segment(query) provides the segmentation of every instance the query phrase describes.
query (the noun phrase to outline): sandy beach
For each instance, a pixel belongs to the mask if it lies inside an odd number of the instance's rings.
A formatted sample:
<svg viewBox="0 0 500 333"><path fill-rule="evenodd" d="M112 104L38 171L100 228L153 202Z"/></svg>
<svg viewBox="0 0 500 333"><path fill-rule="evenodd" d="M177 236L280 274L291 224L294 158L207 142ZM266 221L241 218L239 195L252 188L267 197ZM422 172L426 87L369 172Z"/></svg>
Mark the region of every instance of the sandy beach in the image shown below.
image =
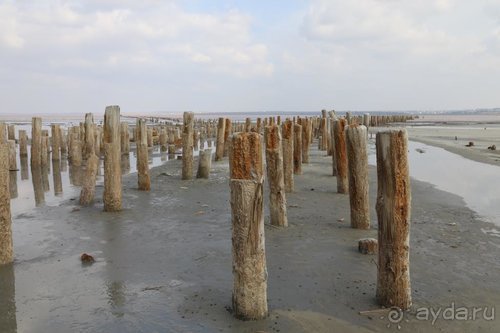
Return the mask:
<svg viewBox="0 0 500 333"><path fill-rule="evenodd" d="M15 263L0 268L1 285L0 326L3 332L237 332L375 332L387 331L416 332L499 331L498 321L479 316L465 320L447 320L442 316L422 318L422 309L440 309L464 307L469 311L480 308L489 314L500 301L500 287L496 279L500 272L500 239L486 234L480 230L493 227L490 223L483 222L475 212L465 207L464 201L456 195L438 190L431 184L412 179L412 221L410 237L410 267L413 307L400 319L389 321L389 309L380 309L375 300L376 276L376 256L360 254L357 250L358 238L377 237L375 209L376 169L370 166L371 230L355 230L350 227L348 196L336 193L336 180L331 175L331 159L312 145L311 164L303 166L304 175L296 176L296 191L287 196L289 227L282 229L269 226L266 206L266 247L267 253L269 317L265 320L247 322L236 320L231 313L231 229L227 159L214 163L210 180L180 180L181 162L175 159L151 170L152 188L150 193L137 191L137 174L123 176L124 211L117 213L103 213L101 186L97 188L97 202L93 207L79 208L76 197L64 201L57 207L44 206L13 216ZM79 257L84 252L94 255L97 262L90 266L82 265Z"/></svg>

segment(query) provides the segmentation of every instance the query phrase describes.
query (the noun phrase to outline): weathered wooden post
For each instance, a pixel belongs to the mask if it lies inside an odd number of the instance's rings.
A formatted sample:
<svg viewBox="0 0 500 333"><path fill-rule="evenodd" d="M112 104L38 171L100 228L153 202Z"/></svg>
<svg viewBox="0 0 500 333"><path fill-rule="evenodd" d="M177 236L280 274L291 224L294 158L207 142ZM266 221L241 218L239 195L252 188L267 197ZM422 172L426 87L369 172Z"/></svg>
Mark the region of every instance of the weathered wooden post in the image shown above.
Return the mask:
<svg viewBox="0 0 500 333"><path fill-rule="evenodd" d="M8 140L14 140L12 141L16 142L15 135L15 125L8 125Z"/></svg>
<svg viewBox="0 0 500 333"><path fill-rule="evenodd" d="M94 154L88 158L87 162L87 166L85 176L80 194L80 200L79 198L80 205L85 206L90 205L94 200L96 180L97 173L99 161L98 157Z"/></svg>
<svg viewBox="0 0 500 333"><path fill-rule="evenodd" d="M359 229L369 229L370 225L369 202L368 162L368 155L366 138L367 130L365 126L354 125L348 125L345 131L346 139L346 148L348 163L348 175L350 206L350 213L351 227Z"/></svg>
<svg viewBox="0 0 500 333"><path fill-rule="evenodd" d="M50 170L49 157L50 152L49 147L49 139L48 135L44 135L46 134L44 130L42 132L41 157L41 166L47 168L48 172Z"/></svg>
<svg viewBox="0 0 500 333"><path fill-rule="evenodd" d="M288 119L282 124L282 135L283 141L282 145L283 155L283 168L284 178L285 192L290 193L294 191L294 149L293 122Z"/></svg>
<svg viewBox="0 0 500 333"><path fill-rule="evenodd" d="M8 139L7 132L7 126L4 122L0 122L0 144L6 143Z"/></svg>
<svg viewBox="0 0 500 333"><path fill-rule="evenodd" d="M219 161L222 160L224 152L225 145L224 141L225 135L225 119L221 117L218 121L217 132L217 139L216 148L215 161Z"/></svg>
<svg viewBox="0 0 500 333"><path fill-rule="evenodd" d="M167 147L167 135L166 128L162 126L161 128L160 126L160 133L159 137L160 151L163 152L167 152L168 148Z"/></svg>
<svg viewBox="0 0 500 333"><path fill-rule="evenodd" d="M298 175L302 174L302 126L298 124L294 124L294 164L294 174Z"/></svg>
<svg viewBox="0 0 500 333"><path fill-rule="evenodd" d="M345 130L346 120L342 118L334 121L334 131L335 153L335 159L337 167L337 189L338 193L348 194L348 182L347 157L345 139Z"/></svg>
<svg viewBox="0 0 500 333"><path fill-rule="evenodd" d="M146 127L146 134L147 146L148 148L152 148L153 146L153 137L152 128ZM192 138L191 140L193 140Z"/></svg>
<svg viewBox="0 0 500 333"><path fill-rule="evenodd" d="M25 157L28 155L28 138L26 132L26 130L19 130L18 134L19 136L19 146L20 156Z"/></svg>
<svg viewBox="0 0 500 333"><path fill-rule="evenodd" d="M376 296L379 304L388 307L396 306L404 310L411 306L411 291L409 267L409 240L411 205L411 196L409 170L407 155L408 147L408 139L406 129L392 130L376 133L377 171L378 185L376 209L378 220L378 240L379 248L377 286Z"/></svg>
<svg viewBox="0 0 500 333"><path fill-rule="evenodd" d="M121 150L121 154L128 155L129 155L130 151L130 140L129 127L127 122L121 122L120 125L120 136Z"/></svg>
<svg viewBox="0 0 500 333"><path fill-rule="evenodd" d="M338 118L334 117L330 119L330 133L332 145L332 174L333 176L337 176L337 166L335 148L335 131L334 133L335 124L334 124L337 119Z"/></svg>
<svg viewBox="0 0 500 333"><path fill-rule="evenodd" d="M182 179L187 180L192 179L193 175L193 130L194 112L184 112L183 118L182 151Z"/></svg>
<svg viewBox="0 0 500 333"><path fill-rule="evenodd" d="M223 156L226 157L228 156L229 151L229 147L230 143L229 136L231 135L232 129L232 124L231 119L227 118L225 118L225 124L224 143L224 151Z"/></svg>
<svg viewBox="0 0 500 333"><path fill-rule="evenodd" d="M93 154L95 153L94 148L95 144L94 139L94 121L93 114L91 113L86 113L85 118L85 122L84 126L85 130L85 141L83 158L86 160L87 159Z"/></svg>
<svg viewBox="0 0 500 333"><path fill-rule="evenodd" d="M196 177L199 178L203 178L208 179L210 174L211 164L211 153L212 149L205 149L199 151L199 163Z"/></svg>
<svg viewBox="0 0 500 333"><path fill-rule="evenodd" d="M265 250L264 222L263 215L263 171L261 137L258 133L245 132L233 135L229 158L230 162L230 178L232 225L232 251L233 275L234 279L232 301L234 314L237 318L245 320L256 320L265 318L268 314L267 295L267 274Z"/></svg>
<svg viewBox="0 0 500 333"><path fill-rule="evenodd" d="M52 159L53 170L53 174L54 194L56 196L60 196L63 192L62 180L61 169L61 161Z"/></svg>
<svg viewBox="0 0 500 333"><path fill-rule="evenodd" d="M302 120L302 163L309 163L309 152L311 140L312 132L312 122L309 118L305 118L303 119Z"/></svg>
<svg viewBox="0 0 500 333"><path fill-rule="evenodd" d="M283 164L282 141L280 129L278 125L273 125L265 127L266 160L267 174L269 189L270 200L269 202L270 214L270 222L272 225L285 227L288 226L286 207L286 203L284 177Z"/></svg>
<svg viewBox="0 0 500 333"><path fill-rule="evenodd" d="M104 131L103 135L104 145L104 192L103 197L104 207L104 211L111 212L120 211L122 208L122 195L121 172L121 158L120 123L120 110L119 106L107 106L105 110L104 123Z"/></svg>
<svg viewBox="0 0 500 333"><path fill-rule="evenodd" d="M137 161L138 185L138 189L144 191L149 191L151 186L149 173L148 156L148 130L146 126L146 120L139 118L136 121L136 134L137 156Z"/></svg>
<svg viewBox="0 0 500 333"><path fill-rule="evenodd" d="M28 160L27 156L21 156L20 158L21 170L20 174L21 176L21 180L28 180L29 178Z"/></svg>
<svg viewBox="0 0 500 333"><path fill-rule="evenodd" d="M245 120L245 132L250 132L251 130L251 118L247 117Z"/></svg>
<svg viewBox="0 0 500 333"><path fill-rule="evenodd" d="M17 163L16 144L15 140L8 140L9 156L9 171L16 171L18 170Z"/></svg>
<svg viewBox="0 0 500 333"><path fill-rule="evenodd" d="M327 136L328 136L327 124L327 120L326 116L320 119L320 134L321 132L320 141L320 150L325 151L327 150L328 142Z"/></svg>
<svg viewBox="0 0 500 333"><path fill-rule="evenodd" d="M67 137L64 131L60 126L59 128L59 134L60 142L61 156L64 158L68 157L67 156L68 151L67 144Z"/></svg>
<svg viewBox="0 0 500 333"><path fill-rule="evenodd" d="M9 146L5 143L0 143L0 265L11 263L13 260L13 251L12 228L11 212L9 184L10 180L9 173Z"/></svg>
<svg viewBox="0 0 500 333"><path fill-rule="evenodd" d="M52 152L52 160L60 160L60 126L52 123L51 128L52 140L51 144Z"/></svg>
<svg viewBox="0 0 500 333"><path fill-rule="evenodd" d="M32 117L32 133L31 156L31 165L37 166L41 166L41 161L42 155L41 151L42 145L42 137L41 133L42 129L42 119L38 117Z"/></svg>

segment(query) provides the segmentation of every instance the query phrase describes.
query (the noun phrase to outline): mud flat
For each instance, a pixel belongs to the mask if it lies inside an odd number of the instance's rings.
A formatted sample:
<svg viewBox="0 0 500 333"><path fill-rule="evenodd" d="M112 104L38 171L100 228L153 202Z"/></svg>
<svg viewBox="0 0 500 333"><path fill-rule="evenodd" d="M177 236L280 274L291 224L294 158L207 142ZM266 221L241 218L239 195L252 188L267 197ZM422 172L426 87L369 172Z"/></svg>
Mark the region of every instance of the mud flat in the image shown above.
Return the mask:
<svg viewBox="0 0 500 333"><path fill-rule="evenodd" d="M481 221L473 211L464 207L464 201L456 195L438 190L431 184L412 180L412 223L410 235L410 272L414 305L401 321L388 319L388 310L381 310L375 301L376 277L376 256L358 254L357 241L361 238L376 237L376 216L373 203L371 208L372 230L359 230L350 228L348 195L336 193L336 180L331 175L331 158L312 147L310 163L302 166L303 174L295 177L295 193L287 194L289 227L285 229L269 226L269 210L266 206L266 240L269 316L266 320L245 322L234 319L230 309L232 285L231 258L231 224L227 159L214 163L210 179L181 180L181 161L173 160L151 170L151 192L141 192L136 189L137 175L123 176L123 211L115 213L103 213L102 187L97 188L95 206L80 209L75 196L56 207L44 206L13 216L15 263L0 268L0 332L342 332L499 332L500 320L490 320L492 309L500 303L500 260L500 238L484 234L480 229L492 226ZM482 310L466 320L446 320L443 310L466 308L470 317L475 308L487 309L485 320ZM375 203L376 187L375 168L370 167L370 202ZM97 261L92 265L81 265L80 255L85 252L93 255ZM441 313L434 319L430 314L425 318L422 308Z"/></svg>

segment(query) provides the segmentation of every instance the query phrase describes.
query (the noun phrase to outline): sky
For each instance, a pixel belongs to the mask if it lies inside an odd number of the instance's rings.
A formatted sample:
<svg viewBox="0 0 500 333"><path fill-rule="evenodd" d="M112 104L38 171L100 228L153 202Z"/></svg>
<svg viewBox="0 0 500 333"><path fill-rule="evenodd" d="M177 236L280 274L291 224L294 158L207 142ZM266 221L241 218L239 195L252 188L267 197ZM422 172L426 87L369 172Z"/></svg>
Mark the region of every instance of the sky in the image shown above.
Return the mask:
<svg viewBox="0 0 500 333"><path fill-rule="evenodd" d="M12 114L104 112L106 105L119 105L124 113L182 112L311 111L326 109L362 111L445 110L500 107L500 0L253 0L217 0L213 1L189 0L70 0L18 1L0 0L0 113Z"/></svg>

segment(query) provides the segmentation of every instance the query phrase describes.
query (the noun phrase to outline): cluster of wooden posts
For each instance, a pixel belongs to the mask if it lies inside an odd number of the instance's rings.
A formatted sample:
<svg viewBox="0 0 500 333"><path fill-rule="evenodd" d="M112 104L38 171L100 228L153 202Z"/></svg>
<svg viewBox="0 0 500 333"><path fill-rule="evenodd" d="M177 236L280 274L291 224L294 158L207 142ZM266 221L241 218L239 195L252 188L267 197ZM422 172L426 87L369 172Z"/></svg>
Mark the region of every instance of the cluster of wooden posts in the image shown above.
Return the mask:
<svg viewBox="0 0 500 333"><path fill-rule="evenodd" d="M215 161L222 161L225 157L229 157L232 220L233 286L233 309L236 316L242 319L259 319L267 316L267 275L265 251L263 202L264 170L264 154L269 190L270 224L280 227L287 227L286 194L294 191L294 176L302 174L302 165L309 163L310 145L317 139L319 149L332 156L332 175L336 176L338 193L349 194L350 202L351 224L353 228L366 229L370 227L368 188L367 140L369 126L379 126L394 122L404 122L412 116L369 116L354 117L347 113L345 117L337 117L334 111L323 110L320 117L296 117L282 121L280 117L257 118L255 124L249 117L243 122L233 122L228 117L215 120L195 120L193 112L184 112L182 124L146 126L145 119L138 118L131 137L128 122L120 122L120 107L108 106L105 111L103 126L95 125L92 113L85 114L85 121L64 131L59 125L51 125L51 141L48 131L42 130L42 118L34 117L32 121L31 146L31 161L32 177L42 177L40 169L48 166L49 155L55 161L67 156L71 168L85 165L85 173L78 185L82 186L80 197L80 205L89 205L94 201L96 180L102 156L104 160L104 211L113 212L122 210L122 170L129 162L130 142L135 142L137 151L138 190L149 191L151 187L148 162L149 148L158 144L162 152L167 152L173 156L178 149L182 148L182 180L193 179L194 151L199 149L197 178L209 178L212 158L210 138L215 138ZM376 133L378 186L377 203L379 259L378 268L377 298L382 305L408 308L411 303L409 271L409 241L410 195L407 155L407 136L405 130L389 130ZM0 264L10 263L13 259L9 183L9 170L17 170L15 126L0 123ZM26 160L28 152L28 138L25 130L19 130L19 154ZM209 148L203 149L206 142Z"/></svg>
<svg viewBox="0 0 500 333"><path fill-rule="evenodd" d="M349 194L351 227L359 229L370 229L368 181L368 152L367 148L368 130L366 124L373 124L368 114L361 117L336 117L335 113L323 111L321 117L286 119L282 124L280 117L265 119L263 123L258 119L254 126L248 117L233 136L224 141L224 127L228 120L219 118L217 148L221 149L229 144L230 183L232 220L233 288L233 310L236 317L245 320L255 320L264 318L268 315L267 296L267 276L264 227L263 198L264 169L262 156L265 152L269 196L270 224L286 228L288 222L286 207L286 193L294 191L294 175L302 174L302 163L309 164L309 147L314 138L318 138L318 147L332 156L333 173L337 181L337 192ZM409 271L409 230L411 201L407 154L407 130L393 130L379 132L376 137L377 157L378 190L376 207L378 220L378 273L376 298L382 306L406 309L411 306L411 295ZM395 121L404 123L411 116L400 116L388 118L378 116L377 124Z"/></svg>

